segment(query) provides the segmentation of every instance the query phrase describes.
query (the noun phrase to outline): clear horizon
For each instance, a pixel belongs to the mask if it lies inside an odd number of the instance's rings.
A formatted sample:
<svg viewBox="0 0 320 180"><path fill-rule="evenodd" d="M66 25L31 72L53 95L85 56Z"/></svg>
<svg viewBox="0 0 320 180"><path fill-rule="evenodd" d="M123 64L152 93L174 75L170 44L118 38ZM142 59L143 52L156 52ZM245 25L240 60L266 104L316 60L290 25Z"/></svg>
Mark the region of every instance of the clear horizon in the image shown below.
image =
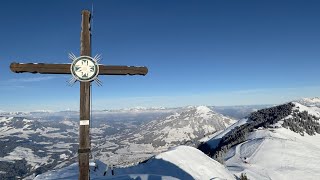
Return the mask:
<svg viewBox="0 0 320 180"><path fill-rule="evenodd" d="M304 98L310 99L311 98L318 98L320 99L319 97L301 97L303 98L295 99L294 99L278 103L271 103L251 104L244 104L226 105L222 105L202 104L189 105L173 106L135 106L127 107L109 108L105 108L97 109L93 108L92 111L98 111L113 110L117 111L118 110L126 110L143 108L150 109L155 108L153 109L162 108L168 108L166 109L175 108L182 108L190 106L195 107L199 106L216 107L239 107L244 106L242 107L249 106L257 106L274 105L278 105L290 102L294 102L294 101L303 99ZM39 112L54 112L71 111L75 111L79 112L79 107L76 109L69 109L71 108L65 109L58 109L54 110L50 109L32 109L20 111L6 111L0 110L0 113L8 113L12 112L15 113L22 112L20 113Z"/></svg>
<svg viewBox="0 0 320 180"><path fill-rule="evenodd" d="M92 30L92 55L102 54L102 64L112 65L147 66L150 72L145 76L99 76L103 83L103 87L97 87L93 82L92 109L116 109L136 107L178 107L192 105L226 106L241 105L279 104L306 97L320 97L320 86L319 82L320 72L320 24L316 23L320 17L320 1L286 0L279 1L275 0L260 2L252 0L238 1L199 1L191 0L119 1L82 1L78 0L66 1L41 1L31 0L27 2L20 0L2 2L0 14L1 20L5 27L1 29L0 78L0 111L19 111L50 110L57 111L69 109L74 110L79 109L79 82L70 88L66 82L72 75L45 75L25 73L17 74L10 71L9 67L11 62L32 63L70 63L67 53L72 52L79 57L81 9L92 9L92 2L94 6Z"/></svg>

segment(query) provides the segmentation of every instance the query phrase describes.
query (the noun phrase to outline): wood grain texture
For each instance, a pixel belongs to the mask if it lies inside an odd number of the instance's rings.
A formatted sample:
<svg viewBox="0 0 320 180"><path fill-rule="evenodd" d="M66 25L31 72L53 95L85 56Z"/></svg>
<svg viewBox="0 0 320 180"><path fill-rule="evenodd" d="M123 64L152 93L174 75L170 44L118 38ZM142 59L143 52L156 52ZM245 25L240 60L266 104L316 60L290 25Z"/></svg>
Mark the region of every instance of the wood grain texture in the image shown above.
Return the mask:
<svg viewBox="0 0 320 180"><path fill-rule="evenodd" d="M15 63L11 63L10 68L12 72L19 73L24 73L26 72L31 73L50 74L71 74L70 68L71 64L54 64L36 63L17 63L13 62Z"/></svg>
<svg viewBox="0 0 320 180"><path fill-rule="evenodd" d="M99 75L145 75L149 72L148 71L147 67L143 67L127 66L117 66L103 65L99 65Z"/></svg>
<svg viewBox="0 0 320 180"><path fill-rule="evenodd" d="M10 70L16 73L31 73L50 74L71 74L70 68L71 64L55 64L35 63L15 63L15 62L10 64ZM99 65L99 75L145 75L149 72L148 71L147 67L124 66L108 65Z"/></svg>
<svg viewBox="0 0 320 180"><path fill-rule="evenodd" d="M80 39L80 55L83 56L91 56L91 47L90 43L91 39L90 28L90 12L87 10L83 10L82 13L82 27ZM90 122L90 94L91 96L90 87L91 83L89 82L80 82L80 120L89 120L89 124ZM89 178L89 155L90 151L87 152L79 153L79 180L88 180ZM90 131L90 125L83 125L79 127L79 150L90 149L90 134L89 129Z"/></svg>

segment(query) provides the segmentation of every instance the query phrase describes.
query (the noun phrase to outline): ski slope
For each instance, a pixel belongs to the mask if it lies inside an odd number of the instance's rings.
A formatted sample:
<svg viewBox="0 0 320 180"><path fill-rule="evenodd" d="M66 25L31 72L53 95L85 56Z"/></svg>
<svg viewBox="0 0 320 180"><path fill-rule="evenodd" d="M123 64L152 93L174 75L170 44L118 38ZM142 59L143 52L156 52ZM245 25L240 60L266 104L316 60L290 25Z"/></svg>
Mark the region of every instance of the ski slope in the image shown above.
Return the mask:
<svg viewBox="0 0 320 180"><path fill-rule="evenodd" d="M236 146L229 151L226 156L226 165L229 170L238 176L242 173L246 173L249 179L257 179L261 180L265 179L284 180L288 179L292 180L296 179L315 180L319 179L320 175L320 168L319 164L320 160L320 135L312 136L307 135L303 136L290 130L283 128L277 128L273 132L268 129L257 130L250 135L247 141Z"/></svg>
<svg viewBox="0 0 320 180"><path fill-rule="evenodd" d="M280 121L269 128L258 128L248 136L247 141L246 141L235 146L228 151L225 157L225 164L230 171L239 177L241 173L246 173L249 179L253 179L262 180L266 179L279 180L297 180L301 179L308 180L316 180L320 179L320 168L319 164L320 160L320 134L318 134L311 136L306 133L302 136L298 133L292 131L281 126L284 121ZM299 111L306 111L310 114L320 117L320 113L313 108L312 108L294 102L295 106L293 110L299 109Z"/></svg>

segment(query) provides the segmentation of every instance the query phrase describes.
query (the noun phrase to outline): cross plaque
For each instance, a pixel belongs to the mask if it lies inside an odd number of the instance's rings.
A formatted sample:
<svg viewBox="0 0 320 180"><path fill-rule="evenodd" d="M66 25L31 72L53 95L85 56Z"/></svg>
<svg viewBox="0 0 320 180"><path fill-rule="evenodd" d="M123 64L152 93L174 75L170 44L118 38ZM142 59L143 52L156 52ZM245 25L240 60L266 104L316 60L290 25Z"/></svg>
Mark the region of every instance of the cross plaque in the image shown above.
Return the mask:
<svg viewBox="0 0 320 180"><path fill-rule="evenodd" d="M89 180L89 164L90 142L89 134L90 114L90 86L92 81L99 81L97 78L98 75L146 75L149 70L145 67L121 66L111 66L98 64L100 58L98 57L91 58L91 43L90 20L90 11L86 10L82 10L82 25L80 49L80 57L75 57L72 53L70 56L73 61L71 64L56 64L34 63L11 63L10 70L16 73L22 73L26 72L30 73L51 74L72 74L73 78L70 82L80 81L80 116L79 139L78 159L79 161L79 179L84 180Z"/></svg>

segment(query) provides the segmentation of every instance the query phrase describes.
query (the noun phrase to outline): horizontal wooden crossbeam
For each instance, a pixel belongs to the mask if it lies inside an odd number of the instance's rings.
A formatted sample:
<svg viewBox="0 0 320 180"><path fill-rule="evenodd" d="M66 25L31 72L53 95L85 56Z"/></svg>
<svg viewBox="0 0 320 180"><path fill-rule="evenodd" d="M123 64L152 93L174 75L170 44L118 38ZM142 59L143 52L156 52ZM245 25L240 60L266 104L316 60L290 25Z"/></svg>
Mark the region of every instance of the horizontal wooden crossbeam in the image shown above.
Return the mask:
<svg viewBox="0 0 320 180"><path fill-rule="evenodd" d="M99 75L146 75L148 73L148 69L145 67L126 66L115 66L99 65Z"/></svg>
<svg viewBox="0 0 320 180"><path fill-rule="evenodd" d="M15 63L11 63L10 67L11 71L12 71L16 73L24 73L26 72L31 73L50 74L71 74L70 68L70 64L54 64L36 63L17 63L13 62Z"/></svg>
<svg viewBox="0 0 320 180"><path fill-rule="evenodd" d="M30 73L51 74L71 74L70 68L71 64L56 64L34 63L11 63L10 67L11 71L15 72L16 73L26 73L26 72ZM148 73L148 69L146 67L124 66L117 66L99 65L99 75L145 75Z"/></svg>

